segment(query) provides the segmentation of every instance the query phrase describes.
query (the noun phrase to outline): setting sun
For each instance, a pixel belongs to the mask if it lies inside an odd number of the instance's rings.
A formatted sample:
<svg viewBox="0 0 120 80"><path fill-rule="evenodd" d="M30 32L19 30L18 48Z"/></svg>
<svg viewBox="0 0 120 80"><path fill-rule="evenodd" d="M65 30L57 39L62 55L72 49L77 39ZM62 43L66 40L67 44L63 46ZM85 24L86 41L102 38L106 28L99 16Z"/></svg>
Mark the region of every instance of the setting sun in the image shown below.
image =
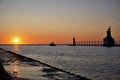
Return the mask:
<svg viewBox="0 0 120 80"><path fill-rule="evenodd" d="M19 44L20 42L20 38L16 37L17 38L13 38L12 42L15 44Z"/></svg>

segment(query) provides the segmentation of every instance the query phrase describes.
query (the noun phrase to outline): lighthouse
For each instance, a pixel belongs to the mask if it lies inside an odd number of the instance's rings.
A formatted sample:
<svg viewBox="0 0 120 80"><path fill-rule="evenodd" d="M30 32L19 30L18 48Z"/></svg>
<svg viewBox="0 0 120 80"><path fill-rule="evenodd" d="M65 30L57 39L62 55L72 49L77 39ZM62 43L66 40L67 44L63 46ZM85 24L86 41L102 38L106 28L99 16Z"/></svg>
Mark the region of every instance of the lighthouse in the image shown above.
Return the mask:
<svg viewBox="0 0 120 80"><path fill-rule="evenodd" d="M76 41L74 37L73 40L73 46L76 46Z"/></svg>
<svg viewBox="0 0 120 80"><path fill-rule="evenodd" d="M115 42L113 37L111 35L111 27L109 27L106 32L107 34L107 35L103 40L104 44L103 42L103 46L112 47L110 46L115 46Z"/></svg>

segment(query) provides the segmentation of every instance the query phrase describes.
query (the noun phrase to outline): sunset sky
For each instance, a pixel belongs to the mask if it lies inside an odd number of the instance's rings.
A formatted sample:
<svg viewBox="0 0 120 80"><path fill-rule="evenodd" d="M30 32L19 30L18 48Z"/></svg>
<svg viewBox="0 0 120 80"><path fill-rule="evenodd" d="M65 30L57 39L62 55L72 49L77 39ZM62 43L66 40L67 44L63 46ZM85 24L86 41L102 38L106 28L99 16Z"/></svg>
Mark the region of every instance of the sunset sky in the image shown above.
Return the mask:
<svg viewBox="0 0 120 80"><path fill-rule="evenodd" d="M75 37L78 41L87 40L102 40L106 35L106 31L107 27L111 26L112 28L112 35L115 39L120 41L120 0L0 0L0 44L5 44L12 43L13 39L16 37L20 38L20 43L29 44L45 44L49 43L53 41L56 43L70 43L72 42L72 38Z"/></svg>

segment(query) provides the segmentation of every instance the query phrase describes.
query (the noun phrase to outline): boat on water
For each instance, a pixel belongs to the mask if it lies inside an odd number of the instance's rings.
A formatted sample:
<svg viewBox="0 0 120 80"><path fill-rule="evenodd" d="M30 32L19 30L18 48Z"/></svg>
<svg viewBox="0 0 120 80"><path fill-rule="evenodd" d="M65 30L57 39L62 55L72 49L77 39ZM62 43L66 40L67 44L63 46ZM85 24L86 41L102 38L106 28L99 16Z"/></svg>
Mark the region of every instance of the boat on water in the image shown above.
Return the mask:
<svg viewBox="0 0 120 80"><path fill-rule="evenodd" d="M50 46L56 46L53 41L51 44L50 42Z"/></svg>

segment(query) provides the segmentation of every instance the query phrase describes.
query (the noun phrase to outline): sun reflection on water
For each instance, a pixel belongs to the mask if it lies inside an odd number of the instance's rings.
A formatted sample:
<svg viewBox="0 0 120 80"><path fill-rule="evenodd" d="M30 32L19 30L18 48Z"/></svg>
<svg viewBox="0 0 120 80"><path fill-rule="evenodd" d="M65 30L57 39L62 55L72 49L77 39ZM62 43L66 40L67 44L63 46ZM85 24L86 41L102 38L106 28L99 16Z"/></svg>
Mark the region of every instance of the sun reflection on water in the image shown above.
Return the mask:
<svg viewBox="0 0 120 80"><path fill-rule="evenodd" d="M21 77L19 66L19 61L14 61L16 62L11 63L11 67L12 73L13 74L17 77Z"/></svg>
<svg viewBox="0 0 120 80"><path fill-rule="evenodd" d="M14 46L15 51L19 51L19 46L17 45Z"/></svg>

